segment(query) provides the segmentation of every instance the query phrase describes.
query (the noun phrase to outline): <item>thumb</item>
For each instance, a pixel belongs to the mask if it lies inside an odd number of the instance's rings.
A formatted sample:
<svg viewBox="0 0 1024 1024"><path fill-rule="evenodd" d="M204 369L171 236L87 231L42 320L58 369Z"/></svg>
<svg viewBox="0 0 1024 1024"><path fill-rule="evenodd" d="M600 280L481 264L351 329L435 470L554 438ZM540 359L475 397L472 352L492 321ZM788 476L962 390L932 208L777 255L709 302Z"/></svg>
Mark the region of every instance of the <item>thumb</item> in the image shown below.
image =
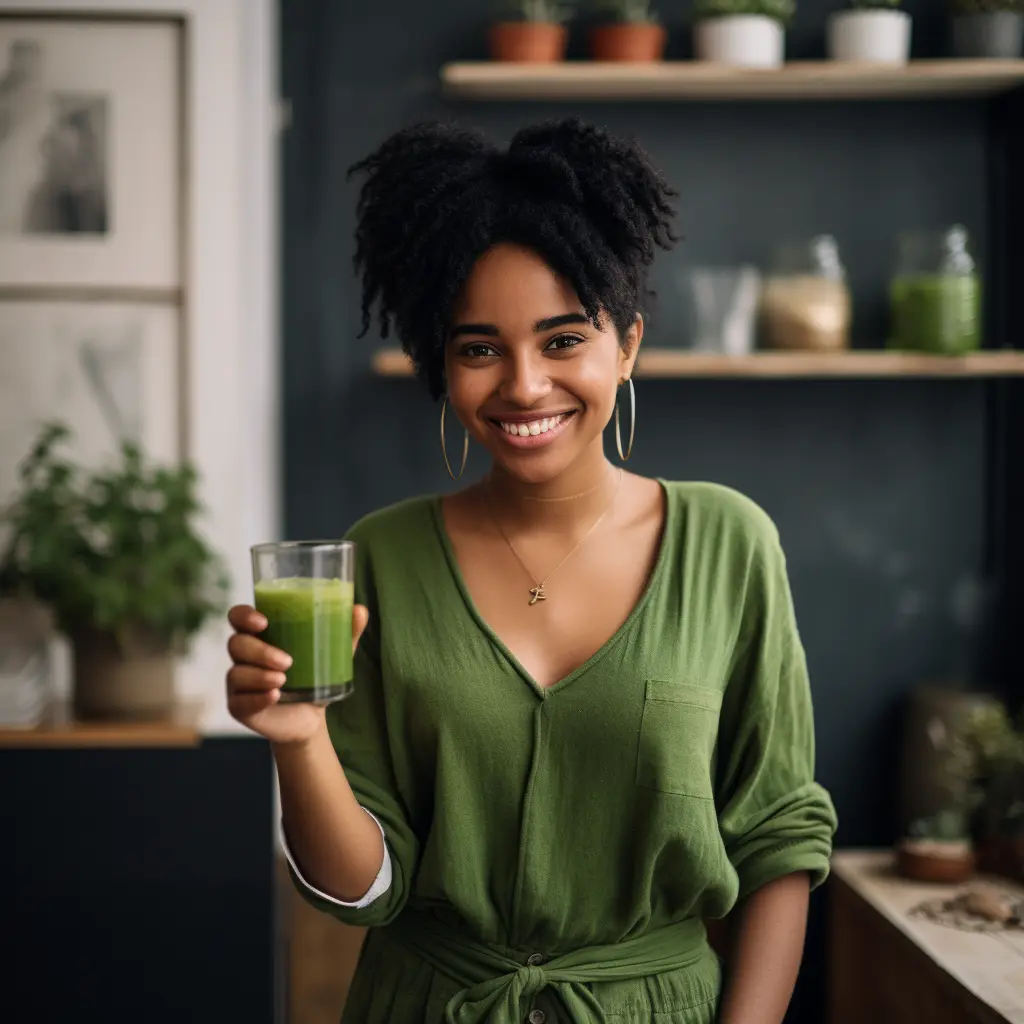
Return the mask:
<svg viewBox="0 0 1024 1024"><path fill-rule="evenodd" d="M362 634L366 628L369 618L369 613L367 608L362 605L355 605L353 608L352 633L353 637L353 652L355 652Z"/></svg>

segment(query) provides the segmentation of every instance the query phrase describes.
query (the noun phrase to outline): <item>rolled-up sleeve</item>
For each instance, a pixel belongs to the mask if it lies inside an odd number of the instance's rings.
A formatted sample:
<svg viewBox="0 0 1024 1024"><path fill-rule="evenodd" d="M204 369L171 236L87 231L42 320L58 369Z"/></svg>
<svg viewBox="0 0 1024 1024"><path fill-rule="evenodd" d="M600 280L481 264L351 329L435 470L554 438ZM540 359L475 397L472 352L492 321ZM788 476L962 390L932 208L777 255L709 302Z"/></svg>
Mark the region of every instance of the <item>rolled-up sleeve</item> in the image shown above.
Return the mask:
<svg viewBox="0 0 1024 1024"><path fill-rule="evenodd" d="M826 879L837 820L831 797L815 780L815 745L813 712L806 660L797 625L783 552L773 525L751 549L735 653L723 703L718 743L716 785L719 825L728 856L738 876L740 900L773 880L794 872L807 871L813 889Z"/></svg>

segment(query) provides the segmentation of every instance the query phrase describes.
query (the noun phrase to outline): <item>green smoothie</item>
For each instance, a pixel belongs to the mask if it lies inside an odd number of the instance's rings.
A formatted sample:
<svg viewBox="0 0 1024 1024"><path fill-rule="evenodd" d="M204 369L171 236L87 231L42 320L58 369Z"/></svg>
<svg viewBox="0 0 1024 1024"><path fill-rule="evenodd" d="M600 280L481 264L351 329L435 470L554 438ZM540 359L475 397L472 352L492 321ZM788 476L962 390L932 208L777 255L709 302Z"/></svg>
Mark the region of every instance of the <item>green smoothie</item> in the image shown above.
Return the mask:
<svg viewBox="0 0 1024 1024"><path fill-rule="evenodd" d="M889 348L954 355L962 354L979 349L981 340L981 288L979 278L973 274L922 274L896 277L891 283L892 334Z"/></svg>
<svg viewBox="0 0 1024 1024"><path fill-rule="evenodd" d="M269 625L261 636L266 642L288 653L293 659L293 665L287 672L287 681L281 692L281 701L326 702L346 696L351 692L353 672L352 641L353 585L349 582L333 579L292 577L258 582L255 587L255 607L267 618Z"/></svg>

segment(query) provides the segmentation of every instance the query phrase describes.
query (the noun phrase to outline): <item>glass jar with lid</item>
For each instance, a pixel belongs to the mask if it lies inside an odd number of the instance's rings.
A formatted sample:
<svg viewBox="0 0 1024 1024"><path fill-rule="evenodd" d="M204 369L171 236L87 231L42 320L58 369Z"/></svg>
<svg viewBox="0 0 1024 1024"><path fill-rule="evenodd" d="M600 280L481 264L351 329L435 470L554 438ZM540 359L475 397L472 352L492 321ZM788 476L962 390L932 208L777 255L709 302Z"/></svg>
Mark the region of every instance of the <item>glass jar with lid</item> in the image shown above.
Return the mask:
<svg viewBox="0 0 1024 1024"><path fill-rule="evenodd" d="M890 348L904 350L956 355L979 349L981 342L981 281L968 246L968 233L962 225L955 225L945 230L928 232L912 231L899 235L897 264L890 291L891 321Z"/></svg>
<svg viewBox="0 0 1024 1024"><path fill-rule="evenodd" d="M761 341L765 348L781 350L838 351L849 347L851 299L837 243L833 236L824 234L803 242L783 245L776 252L764 284L761 301Z"/></svg>

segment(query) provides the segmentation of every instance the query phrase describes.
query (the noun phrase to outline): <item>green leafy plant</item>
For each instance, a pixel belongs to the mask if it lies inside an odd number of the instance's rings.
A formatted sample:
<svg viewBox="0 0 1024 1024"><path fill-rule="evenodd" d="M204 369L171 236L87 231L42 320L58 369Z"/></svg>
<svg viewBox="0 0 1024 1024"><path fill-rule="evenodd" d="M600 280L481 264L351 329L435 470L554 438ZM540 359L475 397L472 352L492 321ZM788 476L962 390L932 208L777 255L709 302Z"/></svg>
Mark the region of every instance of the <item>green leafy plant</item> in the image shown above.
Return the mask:
<svg viewBox="0 0 1024 1024"><path fill-rule="evenodd" d="M228 581L221 562L193 526L202 509L195 495L197 476L190 464L169 468L148 466L136 445L123 443L119 465L108 470L86 471L59 453L71 433L62 423L47 424L20 469L20 491L13 504L0 514L0 523L9 535L0 564L0 595L35 598L51 606L59 627L72 638L92 629L114 634L123 646L137 632L173 651L181 648L209 619L224 609Z"/></svg>
<svg viewBox="0 0 1024 1024"><path fill-rule="evenodd" d="M722 17L741 15L758 15L771 18L785 25L789 23L795 13L796 5L795 0L694 0L694 20L698 21Z"/></svg>
<svg viewBox="0 0 1024 1024"><path fill-rule="evenodd" d="M1024 13L1024 0L951 0L951 9L954 14L963 15L985 14L1002 12L1019 13Z"/></svg>
<svg viewBox="0 0 1024 1024"><path fill-rule="evenodd" d="M653 10L649 0L594 0L595 15L601 20L608 22L617 22L631 24L653 24L658 23L659 19L657 12Z"/></svg>
<svg viewBox="0 0 1024 1024"><path fill-rule="evenodd" d="M917 840L927 840L939 842L961 842L969 839L969 818L962 808L946 808L926 818L919 819L911 823L908 828L908 837Z"/></svg>
<svg viewBox="0 0 1024 1024"><path fill-rule="evenodd" d="M997 704L976 709L971 715L965 727L951 737L948 746L950 773L956 787L965 795L967 804L979 810L983 831L1017 834L1024 831L1024 710L1015 722L1004 706Z"/></svg>
<svg viewBox="0 0 1024 1024"><path fill-rule="evenodd" d="M570 19L575 11L575 3L570 0L504 0L499 5L499 19L505 21L520 21L553 24L561 24Z"/></svg>

